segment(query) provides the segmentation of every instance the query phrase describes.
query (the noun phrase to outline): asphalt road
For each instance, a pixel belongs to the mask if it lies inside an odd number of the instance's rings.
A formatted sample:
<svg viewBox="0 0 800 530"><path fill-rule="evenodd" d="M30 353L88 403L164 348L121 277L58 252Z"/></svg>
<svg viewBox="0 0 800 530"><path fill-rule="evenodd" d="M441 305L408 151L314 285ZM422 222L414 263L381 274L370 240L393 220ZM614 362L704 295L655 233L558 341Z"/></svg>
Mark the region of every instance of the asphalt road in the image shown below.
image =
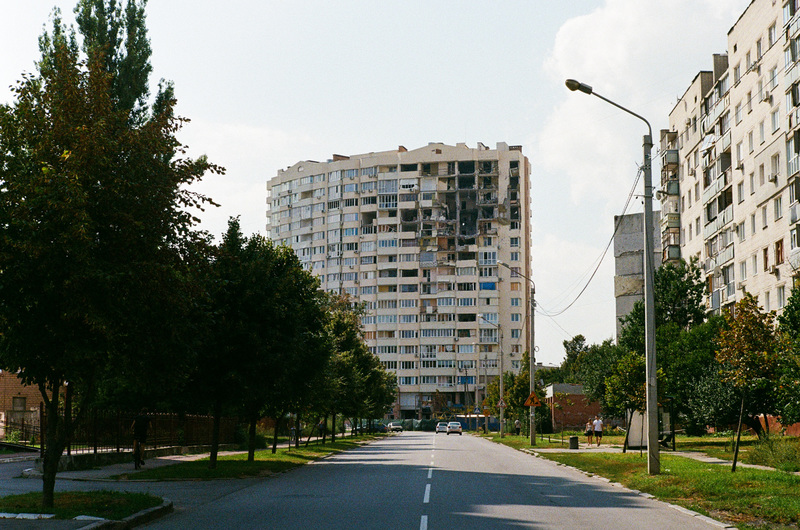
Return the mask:
<svg viewBox="0 0 800 530"><path fill-rule="evenodd" d="M222 484L183 483L178 491L160 493L175 501L177 511L145 527L166 529L341 528L401 528L405 529L482 528L592 529L597 528L631 529L654 528L708 529L714 526L666 505L575 471L475 437L415 432L406 432L266 480L228 481Z"/></svg>

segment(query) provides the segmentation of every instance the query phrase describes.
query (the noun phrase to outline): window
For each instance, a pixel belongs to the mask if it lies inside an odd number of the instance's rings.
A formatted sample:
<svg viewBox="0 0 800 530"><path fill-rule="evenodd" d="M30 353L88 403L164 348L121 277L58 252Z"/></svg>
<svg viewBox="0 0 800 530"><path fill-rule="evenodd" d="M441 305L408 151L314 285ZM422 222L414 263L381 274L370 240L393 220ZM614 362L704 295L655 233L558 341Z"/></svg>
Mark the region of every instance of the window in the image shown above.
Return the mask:
<svg viewBox="0 0 800 530"><path fill-rule="evenodd" d="M753 153L754 149L754 133L752 130L748 132L748 145L749 153Z"/></svg>
<svg viewBox="0 0 800 530"><path fill-rule="evenodd" d="M769 249L770 248L766 247L762 249L762 260L763 268L764 272L769 270Z"/></svg>
<svg viewBox="0 0 800 530"><path fill-rule="evenodd" d="M750 221L751 219L751 234L754 235L756 234L756 216L755 214L751 214Z"/></svg>
<svg viewBox="0 0 800 530"><path fill-rule="evenodd" d="M513 247L519 247L520 245L520 238L518 237L511 237L509 241L510 241L510 246Z"/></svg>
<svg viewBox="0 0 800 530"><path fill-rule="evenodd" d="M521 314L519 313L512 313L511 316L511 321L514 322L520 322L521 320Z"/></svg>
<svg viewBox="0 0 800 530"><path fill-rule="evenodd" d="M750 193L751 195L755 193L755 173L750 173L749 178L750 189Z"/></svg>
<svg viewBox="0 0 800 530"><path fill-rule="evenodd" d="M785 293L785 287L783 286L778 286L777 289L777 301L778 309L783 308L785 304L786 300Z"/></svg>
<svg viewBox="0 0 800 530"><path fill-rule="evenodd" d="M761 208L762 220L762 228L765 229L768 227L768 210L766 205Z"/></svg>
<svg viewBox="0 0 800 530"><path fill-rule="evenodd" d="M752 262L751 269L753 272L753 276L757 275L758 271L758 257L757 253L752 256Z"/></svg>
<svg viewBox="0 0 800 530"><path fill-rule="evenodd" d="M765 123L766 122L762 121L759 124L759 139L760 143L764 143L766 138L765 133Z"/></svg>
<svg viewBox="0 0 800 530"><path fill-rule="evenodd" d="M775 251L775 264L778 265L784 262L783 239L777 241L774 245Z"/></svg>
<svg viewBox="0 0 800 530"><path fill-rule="evenodd" d="M764 307L767 312L771 311L770 302L771 302L770 297L770 293L768 290L766 293L765 291L765 296L764 301L765 299Z"/></svg>
<svg viewBox="0 0 800 530"><path fill-rule="evenodd" d="M776 24L773 24L769 27L768 32L768 42L769 46L771 46L776 43L777 39L777 35Z"/></svg>
<svg viewBox="0 0 800 530"><path fill-rule="evenodd" d="M779 129L780 125L779 114L779 110L777 109L771 113L771 122L772 132L774 133Z"/></svg>
<svg viewBox="0 0 800 530"><path fill-rule="evenodd" d="M780 153L775 153L777 154L772 155L770 160L771 168L770 177L776 179L775 181L777 182L777 177L780 172Z"/></svg>
<svg viewBox="0 0 800 530"><path fill-rule="evenodd" d="M520 253L518 252L511 252L510 255L510 261L519 261L520 257Z"/></svg>
<svg viewBox="0 0 800 530"><path fill-rule="evenodd" d="M744 201L744 182L742 181L737 184L737 190L738 202L741 203Z"/></svg>
<svg viewBox="0 0 800 530"><path fill-rule="evenodd" d="M776 221L781 218L783 214L782 209L782 198L783 197L779 196L775 198L773 202L774 206L774 217Z"/></svg>
<svg viewBox="0 0 800 530"><path fill-rule="evenodd" d="M521 329L511 329L511 338L520 338L521 334Z"/></svg>
<svg viewBox="0 0 800 530"><path fill-rule="evenodd" d="M514 307L519 307L521 304L521 298L511 298L511 306Z"/></svg>
<svg viewBox="0 0 800 530"><path fill-rule="evenodd" d="M759 167L759 185L762 186L765 184L765 168L764 164L760 164Z"/></svg>
<svg viewBox="0 0 800 530"><path fill-rule="evenodd" d="M747 279L747 265L746 261L743 261L739 263L740 269L740 278L742 281Z"/></svg>

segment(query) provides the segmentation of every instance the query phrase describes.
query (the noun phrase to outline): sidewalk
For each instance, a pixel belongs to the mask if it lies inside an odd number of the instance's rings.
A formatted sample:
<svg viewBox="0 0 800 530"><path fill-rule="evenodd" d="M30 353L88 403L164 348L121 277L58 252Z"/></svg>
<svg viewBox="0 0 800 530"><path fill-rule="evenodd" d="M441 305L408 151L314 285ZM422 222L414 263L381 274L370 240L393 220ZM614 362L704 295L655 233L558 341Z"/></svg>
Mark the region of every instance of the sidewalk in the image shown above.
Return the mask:
<svg viewBox="0 0 800 530"><path fill-rule="evenodd" d="M566 447L560 448L523 448L522 451L535 455L538 453L569 453L580 452L603 453L622 453L622 447L617 445L603 445L599 446L593 445L580 444L578 450L570 449ZM684 451L674 451L661 449L660 453L673 455L687 458L706 463L720 465L732 465L732 461L708 456L700 452ZM737 467L757 469L769 471L777 471L776 469L768 466L759 465L737 462ZM636 453L641 450L637 449L628 449L627 453ZM792 474L800 476L800 472L796 472ZM645 448L642 453L647 453Z"/></svg>

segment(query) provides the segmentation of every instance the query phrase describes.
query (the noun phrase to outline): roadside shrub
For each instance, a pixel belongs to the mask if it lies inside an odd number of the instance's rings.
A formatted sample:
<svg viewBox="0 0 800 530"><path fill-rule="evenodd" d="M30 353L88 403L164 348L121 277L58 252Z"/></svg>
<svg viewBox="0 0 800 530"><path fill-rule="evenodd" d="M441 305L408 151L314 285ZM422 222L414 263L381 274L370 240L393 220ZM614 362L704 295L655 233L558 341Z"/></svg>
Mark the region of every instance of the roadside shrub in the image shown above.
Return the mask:
<svg viewBox="0 0 800 530"><path fill-rule="evenodd" d="M787 472L795 472L800 471L800 443L797 439L775 436L771 436L762 440L752 449L747 458L748 463L768 466Z"/></svg>
<svg viewBox="0 0 800 530"><path fill-rule="evenodd" d="M21 431L16 429L7 429L6 433L5 440L10 443L19 443L22 437Z"/></svg>
<svg viewBox="0 0 800 530"><path fill-rule="evenodd" d="M429 419L424 419L419 421L416 427L416 430L421 431L426 431L430 432L434 431L437 420Z"/></svg>

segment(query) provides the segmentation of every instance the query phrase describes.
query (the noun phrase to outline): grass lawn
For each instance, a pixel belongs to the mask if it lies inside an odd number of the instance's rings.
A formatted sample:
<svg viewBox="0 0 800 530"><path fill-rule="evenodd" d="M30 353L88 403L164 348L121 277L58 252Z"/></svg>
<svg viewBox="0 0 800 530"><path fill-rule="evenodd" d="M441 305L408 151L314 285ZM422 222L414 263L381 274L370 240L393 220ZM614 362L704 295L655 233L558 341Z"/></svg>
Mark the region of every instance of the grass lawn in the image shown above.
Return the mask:
<svg viewBox="0 0 800 530"><path fill-rule="evenodd" d="M57 519L70 519L80 515L94 516L112 520L120 520L142 510L160 505L164 501L160 497L139 493L127 493L107 491L96 491L92 492L56 492L54 498L54 509L50 511L41 509L42 496L40 492L9 496L0 498L0 512L13 513L53 513Z"/></svg>
<svg viewBox="0 0 800 530"><path fill-rule="evenodd" d="M641 456L637 453L623 454L597 453L541 453L542 457L556 461L602 476L631 488L652 494L661 500L680 505L714 517L732 522L742 528L749 528L761 525L764 521L782 525L797 525L800 521L800 476L774 471L740 468L733 474L728 466L706 464L686 458L662 453L661 460L662 474L654 476L647 475L645 455Z"/></svg>
<svg viewBox="0 0 800 530"><path fill-rule="evenodd" d="M270 449L256 451L254 462L248 462L246 454L227 455L218 457L216 469L208 469L209 458L199 460L179 463L152 469L147 469L118 476L119 479L147 480L200 480L223 479L265 476L295 468L333 453L344 451L358 446L365 442L386 435L362 435L364 436L340 438L334 443L329 442L325 444L313 443L306 447L302 443L299 449L278 448L277 452L273 455Z"/></svg>

